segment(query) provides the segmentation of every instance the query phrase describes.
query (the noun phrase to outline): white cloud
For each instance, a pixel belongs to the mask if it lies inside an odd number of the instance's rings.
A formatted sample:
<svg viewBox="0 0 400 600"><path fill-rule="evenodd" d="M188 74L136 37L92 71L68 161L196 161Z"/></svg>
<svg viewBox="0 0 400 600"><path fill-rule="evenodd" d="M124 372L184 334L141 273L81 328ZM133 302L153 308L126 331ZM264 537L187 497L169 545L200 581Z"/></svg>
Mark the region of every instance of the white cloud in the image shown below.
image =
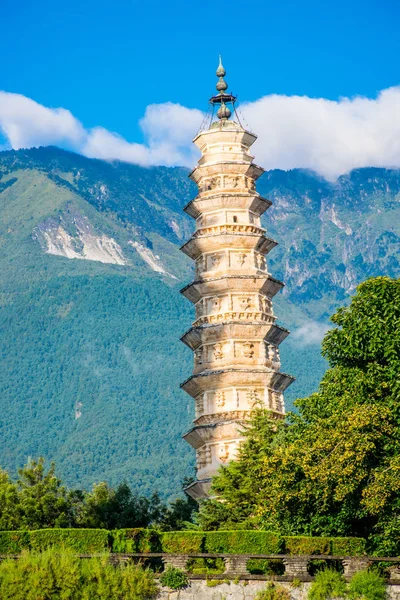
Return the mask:
<svg viewBox="0 0 400 600"><path fill-rule="evenodd" d="M326 333L330 328L329 326L323 323L318 322L314 321L310 321L295 330L291 334L291 338L297 345L302 346L320 345L323 338Z"/></svg>
<svg viewBox="0 0 400 600"><path fill-rule="evenodd" d="M305 97L271 95L241 106L241 112L259 137L254 147L257 162L267 169L279 168L288 169L297 167L310 168L331 180L354 168L366 166L400 167L400 86L383 90L375 99L360 97L335 101ZM68 110L47 108L22 95L0 92L0 128L12 148L18 148L52 144L66 147L91 157L122 160L145 166L158 165L178 165L193 166L198 154L191 142L204 117L201 111L170 103L148 106L140 123L145 139L145 144L131 143L120 136L101 127L86 129Z"/></svg>

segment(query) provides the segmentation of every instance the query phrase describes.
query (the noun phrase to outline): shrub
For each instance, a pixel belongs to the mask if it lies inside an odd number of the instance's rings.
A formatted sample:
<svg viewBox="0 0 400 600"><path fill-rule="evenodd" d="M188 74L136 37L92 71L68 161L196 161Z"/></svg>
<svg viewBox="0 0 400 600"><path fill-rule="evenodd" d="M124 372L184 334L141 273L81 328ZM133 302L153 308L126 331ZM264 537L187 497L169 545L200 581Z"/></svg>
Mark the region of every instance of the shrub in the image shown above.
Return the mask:
<svg viewBox="0 0 400 600"><path fill-rule="evenodd" d="M303 554L307 555L330 554L331 552L331 539L327 537L318 537L296 536L284 536L284 547L286 553L299 555Z"/></svg>
<svg viewBox="0 0 400 600"><path fill-rule="evenodd" d="M362 538L343 537L343 538L337 537L339 538L331 538L331 550L333 555L340 556L358 556L366 554L366 540Z"/></svg>
<svg viewBox="0 0 400 600"><path fill-rule="evenodd" d="M153 529L137 528L133 528L129 529L121 529L110 532L112 542L111 544L113 552L122 553L137 553L156 552L161 551L161 545L159 532Z"/></svg>
<svg viewBox="0 0 400 600"><path fill-rule="evenodd" d="M0 564L0 596L2 600L37 600L41 598L46 599L79 600L146 600L155 596L157 592L154 576L150 573L134 565L120 566L114 567L110 564L108 554L98 558L82 560L67 552L57 553L50 549L40 553L24 551L19 560L7 560Z"/></svg>
<svg viewBox="0 0 400 600"><path fill-rule="evenodd" d="M176 532L165 532L161 534L161 543L162 551L165 552L175 554L187 554L203 552L205 534L203 532L191 531L180 531Z"/></svg>
<svg viewBox="0 0 400 600"><path fill-rule="evenodd" d="M269 582L264 590L259 591L255 596L255 600L291 600L291 595L289 591L285 587Z"/></svg>
<svg viewBox="0 0 400 600"><path fill-rule="evenodd" d="M308 595L308 600L329 600L336 598L344 597L346 593L346 584L341 573L330 569L317 572L315 579L311 585Z"/></svg>
<svg viewBox="0 0 400 600"><path fill-rule="evenodd" d="M161 574L160 578L160 582L162 586L167 587L173 590L177 590L185 588L188 584L188 577L184 571L171 565L168 565L165 571Z"/></svg>
<svg viewBox="0 0 400 600"><path fill-rule="evenodd" d="M44 529L40 530L34 530L29 532L30 544L33 550L41 551L54 546L55 547L60 546L74 551L80 553L97 553L106 551L108 548L108 540L109 534L107 530L97 529Z"/></svg>
<svg viewBox="0 0 400 600"><path fill-rule="evenodd" d="M222 558L194 558L189 560L187 564L187 568L188 572L196 575L201 574L221 574L225 572L225 564Z"/></svg>
<svg viewBox="0 0 400 600"><path fill-rule="evenodd" d="M366 600L385 600L386 596L386 587L384 577L373 571L360 571L353 575L349 584L349 597L355 600L362 598Z"/></svg>
<svg viewBox="0 0 400 600"><path fill-rule="evenodd" d="M253 559L249 559L247 562L247 569L249 573L258 575L259 574L274 576L275 575L283 575L285 571L285 568L282 560Z"/></svg>
<svg viewBox="0 0 400 600"><path fill-rule="evenodd" d="M0 531L0 554L8 554L19 553L23 549L29 549L30 545L29 531L18 530L16 531Z"/></svg>
<svg viewBox="0 0 400 600"><path fill-rule="evenodd" d="M210 553L243 554L275 554L279 553L282 547L282 539L277 533L261 531L243 530L235 531L214 531L205 533L205 550Z"/></svg>

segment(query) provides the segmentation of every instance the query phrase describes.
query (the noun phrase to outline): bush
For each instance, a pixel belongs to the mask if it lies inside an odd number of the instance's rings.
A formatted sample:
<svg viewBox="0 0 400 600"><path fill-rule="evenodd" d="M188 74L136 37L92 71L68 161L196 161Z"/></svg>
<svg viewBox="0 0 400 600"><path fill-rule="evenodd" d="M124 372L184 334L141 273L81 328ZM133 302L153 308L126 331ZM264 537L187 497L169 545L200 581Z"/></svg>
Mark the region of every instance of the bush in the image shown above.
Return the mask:
<svg viewBox="0 0 400 600"><path fill-rule="evenodd" d="M155 530L142 528L134 528L130 529L121 529L110 532L112 542L111 544L113 552L120 553L138 553L157 552L161 551L161 545L159 533Z"/></svg>
<svg viewBox="0 0 400 600"><path fill-rule="evenodd" d="M284 536L284 547L286 553L299 555L303 554L307 555L330 554L331 552L331 538L327 537L318 537L296 536Z"/></svg>
<svg viewBox="0 0 400 600"><path fill-rule="evenodd" d="M30 542L29 531L18 530L16 531L0 531L0 554L12 554L21 552L21 550L30 548Z"/></svg>
<svg viewBox="0 0 400 600"><path fill-rule="evenodd" d="M199 553L203 552L205 535L203 532L191 531L179 531L177 532L165 532L161 534L161 543L162 551L165 552L175 554L184 554Z"/></svg>
<svg viewBox="0 0 400 600"><path fill-rule="evenodd" d="M316 573L315 579L311 585L308 595L308 600L330 600L334 598L340 598L345 596L346 592L346 584L341 573L329 569L324 570Z"/></svg>
<svg viewBox="0 0 400 600"><path fill-rule="evenodd" d="M338 537L331 539L331 550L333 555L340 556L358 556L366 554L366 540L362 538L343 537L343 538Z"/></svg>
<svg viewBox="0 0 400 600"><path fill-rule="evenodd" d="M202 574L221 574L225 572L225 564L223 558L193 558L188 561L187 565L187 569L189 573L197 575Z"/></svg>
<svg viewBox="0 0 400 600"><path fill-rule="evenodd" d="M109 562L109 555L98 558L82 560L67 552L56 553L50 549L40 553L24 551L19 560L6 560L0 564L0 596L2 600L37 600L41 598L45 599L80 600L146 600L155 596L158 591L152 574L134 565L113 567Z"/></svg>
<svg viewBox="0 0 400 600"><path fill-rule="evenodd" d="M285 587L269 582L264 590L258 592L255 597L255 600L291 600L291 595L289 591Z"/></svg>
<svg viewBox="0 0 400 600"><path fill-rule="evenodd" d="M282 547L282 538L276 533L262 531L244 530L238 530L236 531L217 531L205 533L205 550L210 553L241 554L275 554L279 553Z"/></svg>
<svg viewBox="0 0 400 600"><path fill-rule="evenodd" d="M167 569L161 574L160 578L160 582L162 586L167 587L173 590L177 590L185 588L188 584L188 578L185 572L178 568L168 565Z"/></svg>
<svg viewBox="0 0 400 600"><path fill-rule="evenodd" d="M249 559L247 562L247 569L251 574L260 575L267 575L271 576L278 575L283 575L285 571L285 568L282 560L253 559Z"/></svg>
<svg viewBox="0 0 400 600"><path fill-rule="evenodd" d="M385 600L386 596L386 587L384 577L373 571L361 571L353 575L349 584L349 597L355 600L362 598L365 600Z"/></svg>
<svg viewBox="0 0 400 600"><path fill-rule="evenodd" d="M108 542L109 534L107 530L97 529L44 529L42 530L34 530L29 532L30 542L31 548L37 551L41 551L54 546L60 546L74 551L78 553L98 553L108 550Z"/></svg>

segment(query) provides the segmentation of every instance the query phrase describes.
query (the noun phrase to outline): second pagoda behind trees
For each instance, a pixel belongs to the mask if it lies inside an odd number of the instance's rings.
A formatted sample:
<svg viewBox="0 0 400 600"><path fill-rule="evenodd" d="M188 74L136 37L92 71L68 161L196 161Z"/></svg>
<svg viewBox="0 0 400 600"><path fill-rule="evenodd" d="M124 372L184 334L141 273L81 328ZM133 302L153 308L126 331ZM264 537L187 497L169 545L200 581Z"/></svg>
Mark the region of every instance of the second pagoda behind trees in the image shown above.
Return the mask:
<svg viewBox="0 0 400 600"><path fill-rule="evenodd" d="M260 217L271 205L270 201L261 197L256 191L255 183L264 170L252 162L254 157L249 152L257 136L244 129L238 120L231 120L236 98L227 92L226 74L221 61L217 70L217 94L209 101L217 111L217 120L211 119L211 127L200 132L193 141L203 154L189 177L198 185L198 195L185 208L186 213L196 220L196 232L181 249L196 262L195 281L181 291L196 307L196 318L192 327L181 339L194 351L194 374L182 384L182 388L195 399L195 418L193 427L183 438L196 450L197 480L185 490L195 499L208 497L212 478L220 466L235 458L238 447L242 440L242 425L250 415L255 406L263 406L271 410L274 417L283 418L285 412L283 392L294 379L280 371L279 344L285 339L289 332L275 324L276 318L273 313L272 298L284 285L268 273L266 256L278 243L265 236L265 231L261 226Z"/></svg>

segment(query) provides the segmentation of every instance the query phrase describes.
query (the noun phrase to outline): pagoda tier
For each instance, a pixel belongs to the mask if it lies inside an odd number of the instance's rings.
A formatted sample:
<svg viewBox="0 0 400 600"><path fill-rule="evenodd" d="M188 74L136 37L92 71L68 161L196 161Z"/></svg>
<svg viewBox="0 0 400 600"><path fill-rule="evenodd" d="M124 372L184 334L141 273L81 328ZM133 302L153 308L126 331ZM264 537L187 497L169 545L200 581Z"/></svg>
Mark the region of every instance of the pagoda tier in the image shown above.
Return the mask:
<svg viewBox="0 0 400 600"><path fill-rule="evenodd" d="M221 466L237 456L237 450L243 438L243 424L248 420L256 406L263 406L270 411L273 418L281 419L285 416L283 393L294 379L280 371L279 345L290 332L276 324L272 306L272 297L283 287L283 283L273 278L268 272L266 256L278 243L264 235L266 231L261 227L260 216L271 206L271 202L256 193L255 182L263 172L262 168L254 164L249 149L256 139L254 134L244 129L240 123L229 120L230 112L224 100L233 96L221 93L227 88L224 79L225 72L221 64L217 72L220 95L212 98L211 103L219 105L218 118L208 129L198 134L194 140L202 155L190 177L198 186L198 195L183 210L196 221L196 229L191 238L181 247L182 251L195 261L196 279L180 292L196 306L196 317L192 328L182 336L182 341L194 351L194 373L180 386L195 399L195 418L193 427L183 438L196 450L197 464L197 480L185 490L194 498L208 497L211 478Z"/></svg>

